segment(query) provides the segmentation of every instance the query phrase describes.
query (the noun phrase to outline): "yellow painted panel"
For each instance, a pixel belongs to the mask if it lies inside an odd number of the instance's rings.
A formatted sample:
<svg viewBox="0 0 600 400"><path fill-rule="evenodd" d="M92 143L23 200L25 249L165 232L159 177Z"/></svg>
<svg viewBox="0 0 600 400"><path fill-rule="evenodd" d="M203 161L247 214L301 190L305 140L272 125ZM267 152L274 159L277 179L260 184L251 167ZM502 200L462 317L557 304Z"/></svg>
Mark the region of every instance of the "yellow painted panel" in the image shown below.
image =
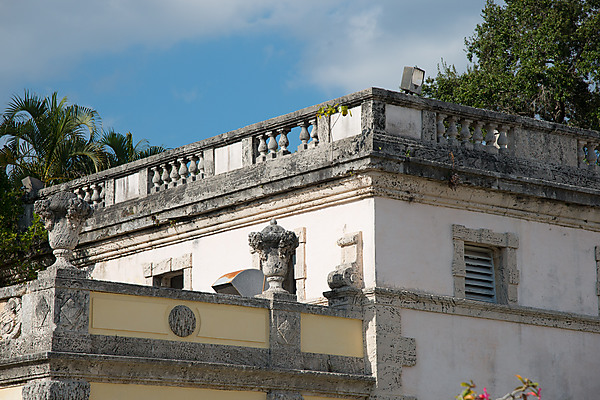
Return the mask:
<svg viewBox="0 0 600 400"><path fill-rule="evenodd" d="M162 400L166 399L181 400L266 400L266 393L262 392L213 390L208 389L161 386L126 384L97 383L91 382L91 387L90 400Z"/></svg>
<svg viewBox="0 0 600 400"><path fill-rule="evenodd" d="M355 319L318 315L302 313L301 316L301 351L306 352L335 355L359 357L363 357L363 333L362 320Z"/></svg>
<svg viewBox="0 0 600 400"><path fill-rule="evenodd" d="M258 348L269 348L269 313L267 309L260 308L176 300L163 298L94 292L90 292L90 334L98 334L205 343L242 346ZM197 325L196 329L190 336L182 338L172 332L168 324L168 317L171 310L175 305L185 305L193 311L196 317Z"/></svg>
<svg viewBox="0 0 600 400"><path fill-rule="evenodd" d="M240 340L249 341L257 343L268 343L269 326L269 313L267 309L207 303L198 303L202 305L200 309L202 321L198 337L212 338L226 340Z"/></svg>
<svg viewBox="0 0 600 400"><path fill-rule="evenodd" d="M169 305L165 302L162 304L149 297L136 296L116 295L100 293L93 293L91 300L91 316L90 331L93 329L110 329L140 333L144 332L149 333L153 333L157 335L168 336L170 329L167 321L162 317L170 310Z"/></svg>
<svg viewBox="0 0 600 400"><path fill-rule="evenodd" d="M0 400L22 400L22 386L18 386L16 387L4 388L0 389Z"/></svg>

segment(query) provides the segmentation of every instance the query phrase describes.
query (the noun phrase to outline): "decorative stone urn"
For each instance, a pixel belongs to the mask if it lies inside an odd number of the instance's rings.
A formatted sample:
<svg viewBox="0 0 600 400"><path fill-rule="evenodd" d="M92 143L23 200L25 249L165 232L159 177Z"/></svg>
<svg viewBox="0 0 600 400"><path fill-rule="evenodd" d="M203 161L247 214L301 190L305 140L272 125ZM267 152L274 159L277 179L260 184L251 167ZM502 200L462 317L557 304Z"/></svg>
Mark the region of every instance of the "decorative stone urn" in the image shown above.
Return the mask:
<svg viewBox="0 0 600 400"><path fill-rule="evenodd" d="M268 289L263 293L288 293L283 287L283 282L288 270L291 258L299 244L298 238L294 232L285 230L284 228L278 225L274 218L268 226L264 228L261 232L253 232L249 234L249 244L253 250L259 253L261 262L262 270L269 284Z"/></svg>
<svg viewBox="0 0 600 400"><path fill-rule="evenodd" d="M89 204L74 194L69 192L59 192L48 199L36 201L34 205L34 211L43 219L45 226L49 233L49 243L56 258L55 263L48 268L59 269L75 269L76 267L71 264L70 260L72 256L72 252L78 242L81 229L84 221L91 215L93 211Z"/></svg>

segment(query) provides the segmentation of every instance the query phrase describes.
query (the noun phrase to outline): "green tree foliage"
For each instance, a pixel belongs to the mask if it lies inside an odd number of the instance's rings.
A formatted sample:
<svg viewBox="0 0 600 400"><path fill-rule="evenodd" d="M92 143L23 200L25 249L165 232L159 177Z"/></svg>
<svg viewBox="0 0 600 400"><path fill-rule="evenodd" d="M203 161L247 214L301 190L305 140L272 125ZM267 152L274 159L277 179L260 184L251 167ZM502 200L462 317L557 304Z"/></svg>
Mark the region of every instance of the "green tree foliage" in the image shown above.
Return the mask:
<svg viewBox="0 0 600 400"><path fill-rule="evenodd" d="M424 95L446 101L522 115L585 128L600 129L600 0L505 0L504 5L497 4L492 0L488 0L482 12L483 22L476 26L474 35L465 40L467 57L471 64L463 74L457 73L455 68L442 62L435 79L428 78L424 90Z"/></svg>
<svg viewBox="0 0 600 400"><path fill-rule="evenodd" d="M28 176L40 179L45 186L61 183L108 168L140 159L164 151L163 147L149 145L145 139L134 144L131 133L121 134L110 130L97 138L101 125L99 114L93 109L76 105L68 105L66 96L59 101L56 91L50 97L43 98L26 91L23 97L14 96L0 119L0 137L6 143L0 150L0 287L34 278L36 271L50 263L52 259L47 241L47 233L38 217L34 217L33 224L25 228L19 227L19 221L24 211L24 193L21 189L21 180Z"/></svg>
<svg viewBox="0 0 600 400"><path fill-rule="evenodd" d="M105 132L99 140L99 144L103 146L107 159L109 167L113 167L134 161L163 152L165 148L161 146L150 146L147 140L143 139L139 141L134 145L132 134L129 132L125 135L118 133L111 129Z"/></svg>
<svg viewBox="0 0 600 400"><path fill-rule="evenodd" d="M47 239L47 232L39 218L35 217L32 225L24 229L19 228L19 220L23 214L23 192L17 189L3 170L0 170L0 260L0 287L35 278L36 271L48 265L51 260Z"/></svg>
<svg viewBox="0 0 600 400"><path fill-rule="evenodd" d="M100 145L94 141L99 127L99 116L95 110L75 105L68 105L66 96L59 101L56 92L44 99L26 91L23 97L14 97L4 113L0 129L0 136L8 140L6 145L0 150L0 166L9 168L9 174L17 181L27 176L37 177L46 185L61 183L102 169L106 165L105 157Z"/></svg>

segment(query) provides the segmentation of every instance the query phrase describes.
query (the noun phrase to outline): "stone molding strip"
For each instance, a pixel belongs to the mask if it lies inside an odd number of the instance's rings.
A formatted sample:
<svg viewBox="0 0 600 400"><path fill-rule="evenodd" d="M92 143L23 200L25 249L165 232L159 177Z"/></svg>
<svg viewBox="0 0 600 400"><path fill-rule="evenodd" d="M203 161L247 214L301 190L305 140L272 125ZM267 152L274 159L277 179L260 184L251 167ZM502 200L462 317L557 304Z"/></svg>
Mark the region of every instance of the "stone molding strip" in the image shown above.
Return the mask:
<svg viewBox="0 0 600 400"><path fill-rule="evenodd" d="M190 224L177 224L176 232L165 236L165 231L171 228L167 227L147 233L142 233L137 237L116 238L99 243L92 243L93 247L87 247L89 243L84 243L81 247L85 249L82 253L77 263L79 265L114 259L145 251L151 248L158 248L245 227L268 221L275 217L282 218L356 201L374 196L368 177L362 176L358 178L346 178L333 184L327 184L320 186L318 192L311 189L291 192L289 198L283 199L279 198L272 202L262 202L256 205L236 208L235 213L228 210L214 218L201 218Z"/></svg>
<svg viewBox="0 0 600 400"><path fill-rule="evenodd" d="M481 318L523 324L594 333L600 333L600 318L580 314L556 311L550 311L531 307L486 303L475 301L402 289L370 288L362 291L367 298L374 298L376 303L384 303L401 308L477 318Z"/></svg>
<svg viewBox="0 0 600 400"><path fill-rule="evenodd" d="M503 192L491 191L477 187L469 186L453 192L444 181L438 183L404 174L400 180L393 172L370 172L369 176L374 180L372 188L374 196L389 198L430 205L484 212L484 213L511 217L525 220L599 232L600 228L600 219L594 207L576 205L572 204L568 206L561 202L549 200L539 201L533 197L531 201L520 201L516 203L514 199L519 195ZM469 197L464 197L464 190L469 190Z"/></svg>
<svg viewBox="0 0 600 400"><path fill-rule="evenodd" d="M369 394L375 379L371 376L319 371L274 369L236 365L219 364L200 361L161 360L152 358L65 353L50 353L51 367L49 373L53 378L66 379L75 377L89 381L140 384L170 384L179 386L234 390L254 390L259 387L263 390L290 390L303 392L309 389L324 395L347 396L354 398L363 398ZM90 365L94 365L95 372L90 372ZM135 369L135 374L130 373Z"/></svg>
<svg viewBox="0 0 600 400"><path fill-rule="evenodd" d="M163 230L144 234L138 239L125 239L119 238L98 244L91 248L85 248L85 259L79 259L77 264L108 260L144 251L151 247L163 247L204 236L251 225L263 221L267 221L274 216L284 217L371 197L384 197L452 208L469 208L470 210L569 227L600 231L600 220L594 220L593 208L574 205L566 206L560 203L547 200L547 207L540 207L539 202L520 202L514 207L514 195L486 190L474 187L467 187L474 194L467 199L461 196L462 191L453 191L448 188L441 192L435 189L447 185L441 182L436 185L421 178L403 175L401 180L391 172L365 171L359 175L323 185L315 193L308 193L304 190L292 192L293 196L287 199L276 199L274 203L262 203L240 209L233 213L226 213L216 219L200 220L188 226L178 225L176 234L165 236ZM491 193L494 199L485 201ZM556 210L551 214L550 209Z"/></svg>

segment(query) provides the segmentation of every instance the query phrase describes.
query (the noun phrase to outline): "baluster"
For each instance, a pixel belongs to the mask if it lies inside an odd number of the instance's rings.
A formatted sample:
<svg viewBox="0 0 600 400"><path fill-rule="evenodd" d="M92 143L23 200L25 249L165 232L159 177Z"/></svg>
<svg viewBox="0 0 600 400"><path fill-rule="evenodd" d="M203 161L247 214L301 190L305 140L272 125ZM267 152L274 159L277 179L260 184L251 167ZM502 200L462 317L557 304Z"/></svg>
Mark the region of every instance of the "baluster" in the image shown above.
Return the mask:
<svg viewBox="0 0 600 400"><path fill-rule="evenodd" d="M437 121L437 139L438 143L443 143L447 142L447 140L445 136L446 130L444 123L444 121L447 116L447 115L439 113L438 113L436 117Z"/></svg>
<svg viewBox="0 0 600 400"><path fill-rule="evenodd" d="M461 125L460 138L464 147L468 149L472 149L473 148L473 144L469 141L471 137L470 128L469 130L470 125L473 121L469 119L461 119Z"/></svg>
<svg viewBox="0 0 600 400"><path fill-rule="evenodd" d="M458 137L458 132L456 123L457 121L457 117L455 116L450 116L448 122L449 126L448 127L447 135L448 137L448 141L450 145L456 145L458 144L457 135Z"/></svg>
<svg viewBox="0 0 600 400"><path fill-rule="evenodd" d="M198 160L197 156L193 155L190 158L190 165L188 169L192 181L195 181L197 176L198 172L197 162Z"/></svg>
<svg viewBox="0 0 600 400"><path fill-rule="evenodd" d="M584 150L585 142L581 140L578 140L577 145L577 154L578 166L582 168L585 164L585 152Z"/></svg>
<svg viewBox="0 0 600 400"><path fill-rule="evenodd" d="M313 146L317 146L319 142L318 132L317 125L317 119L311 119L310 121L309 119L309 124L312 125L312 129L310 133L310 137L312 138L312 142Z"/></svg>
<svg viewBox="0 0 600 400"><path fill-rule="evenodd" d="M84 198L84 194L85 192L80 188L78 188L74 190L74 195L75 193L78 197L78 198L83 200Z"/></svg>
<svg viewBox="0 0 600 400"><path fill-rule="evenodd" d="M497 124L492 123L488 123L484 126L487 132L485 138L486 145L486 149L489 153L493 154L497 154L498 150L496 146L496 138L495 131Z"/></svg>
<svg viewBox="0 0 600 400"><path fill-rule="evenodd" d="M170 164L166 163L162 165L162 172L161 179L165 186L166 187L167 187L171 179L170 177L169 170L169 165Z"/></svg>
<svg viewBox="0 0 600 400"><path fill-rule="evenodd" d="M261 134L258 136L259 140L258 150L259 154L259 161L265 161L267 157L268 149L266 139L267 139L267 135L265 134Z"/></svg>
<svg viewBox="0 0 600 400"><path fill-rule="evenodd" d="M100 202L100 206L104 207L105 205L105 184L106 183L103 182L99 183L100 193L99 195L100 199L99 204Z"/></svg>
<svg viewBox="0 0 600 400"><path fill-rule="evenodd" d="M178 180L179 180L178 166L176 165L178 164L177 160L175 160L170 163L171 164L170 175L172 185L174 186L176 185Z"/></svg>
<svg viewBox="0 0 600 400"><path fill-rule="evenodd" d="M308 142L310 139L310 135L308 131L308 125L309 125L307 121L303 121L298 124L301 128L301 130L299 136L301 143L298 147L298 150L304 150L308 148Z"/></svg>
<svg viewBox="0 0 600 400"><path fill-rule="evenodd" d="M507 135L508 131L511 127L507 125L500 125L499 130L499 137L498 135L497 143L499 147L499 152L502 154L507 154L509 150L507 147L508 141Z"/></svg>
<svg viewBox="0 0 600 400"><path fill-rule="evenodd" d="M267 134L269 137L268 148L270 152L269 155L273 158L275 158L278 149L278 145L276 139L277 133L274 131L268 131Z"/></svg>
<svg viewBox="0 0 600 400"><path fill-rule="evenodd" d="M198 179L203 179L205 176L205 169L203 152L201 150L198 157Z"/></svg>
<svg viewBox="0 0 600 400"><path fill-rule="evenodd" d="M91 199L91 203L92 201L93 205L97 205L99 203L100 197L99 189L97 184L92 184L90 188L92 192Z"/></svg>
<svg viewBox="0 0 600 400"><path fill-rule="evenodd" d="M156 191L159 191L160 185L161 184L160 167L158 166L154 166L150 168L153 172L152 182L154 187Z"/></svg>
<svg viewBox="0 0 600 400"><path fill-rule="evenodd" d="M87 186L82 187L82 191L83 190L85 195L83 200L87 202L89 204L91 204L91 191L89 187Z"/></svg>
<svg viewBox="0 0 600 400"><path fill-rule="evenodd" d="M186 183L186 178L188 177L187 158L183 157L178 159L179 164L179 168L178 173L182 184Z"/></svg>
<svg viewBox="0 0 600 400"><path fill-rule="evenodd" d="M280 135L279 144L280 148L279 153L283 155L290 154L290 152L287 148L288 144L289 146L289 141L287 136L291 129L287 128L279 128L278 131Z"/></svg>
<svg viewBox="0 0 600 400"><path fill-rule="evenodd" d="M596 165L598 158L598 156L596 152L597 146L597 144L593 142L588 142L587 146L588 152L587 154L588 162L589 163L588 168L592 170L596 170Z"/></svg>
<svg viewBox="0 0 600 400"><path fill-rule="evenodd" d="M478 150L482 150L483 148L482 142L483 140L483 135L482 130L483 122L479 121L476 121L474 127L473 138L474 144L474 148Z"/></svg>

